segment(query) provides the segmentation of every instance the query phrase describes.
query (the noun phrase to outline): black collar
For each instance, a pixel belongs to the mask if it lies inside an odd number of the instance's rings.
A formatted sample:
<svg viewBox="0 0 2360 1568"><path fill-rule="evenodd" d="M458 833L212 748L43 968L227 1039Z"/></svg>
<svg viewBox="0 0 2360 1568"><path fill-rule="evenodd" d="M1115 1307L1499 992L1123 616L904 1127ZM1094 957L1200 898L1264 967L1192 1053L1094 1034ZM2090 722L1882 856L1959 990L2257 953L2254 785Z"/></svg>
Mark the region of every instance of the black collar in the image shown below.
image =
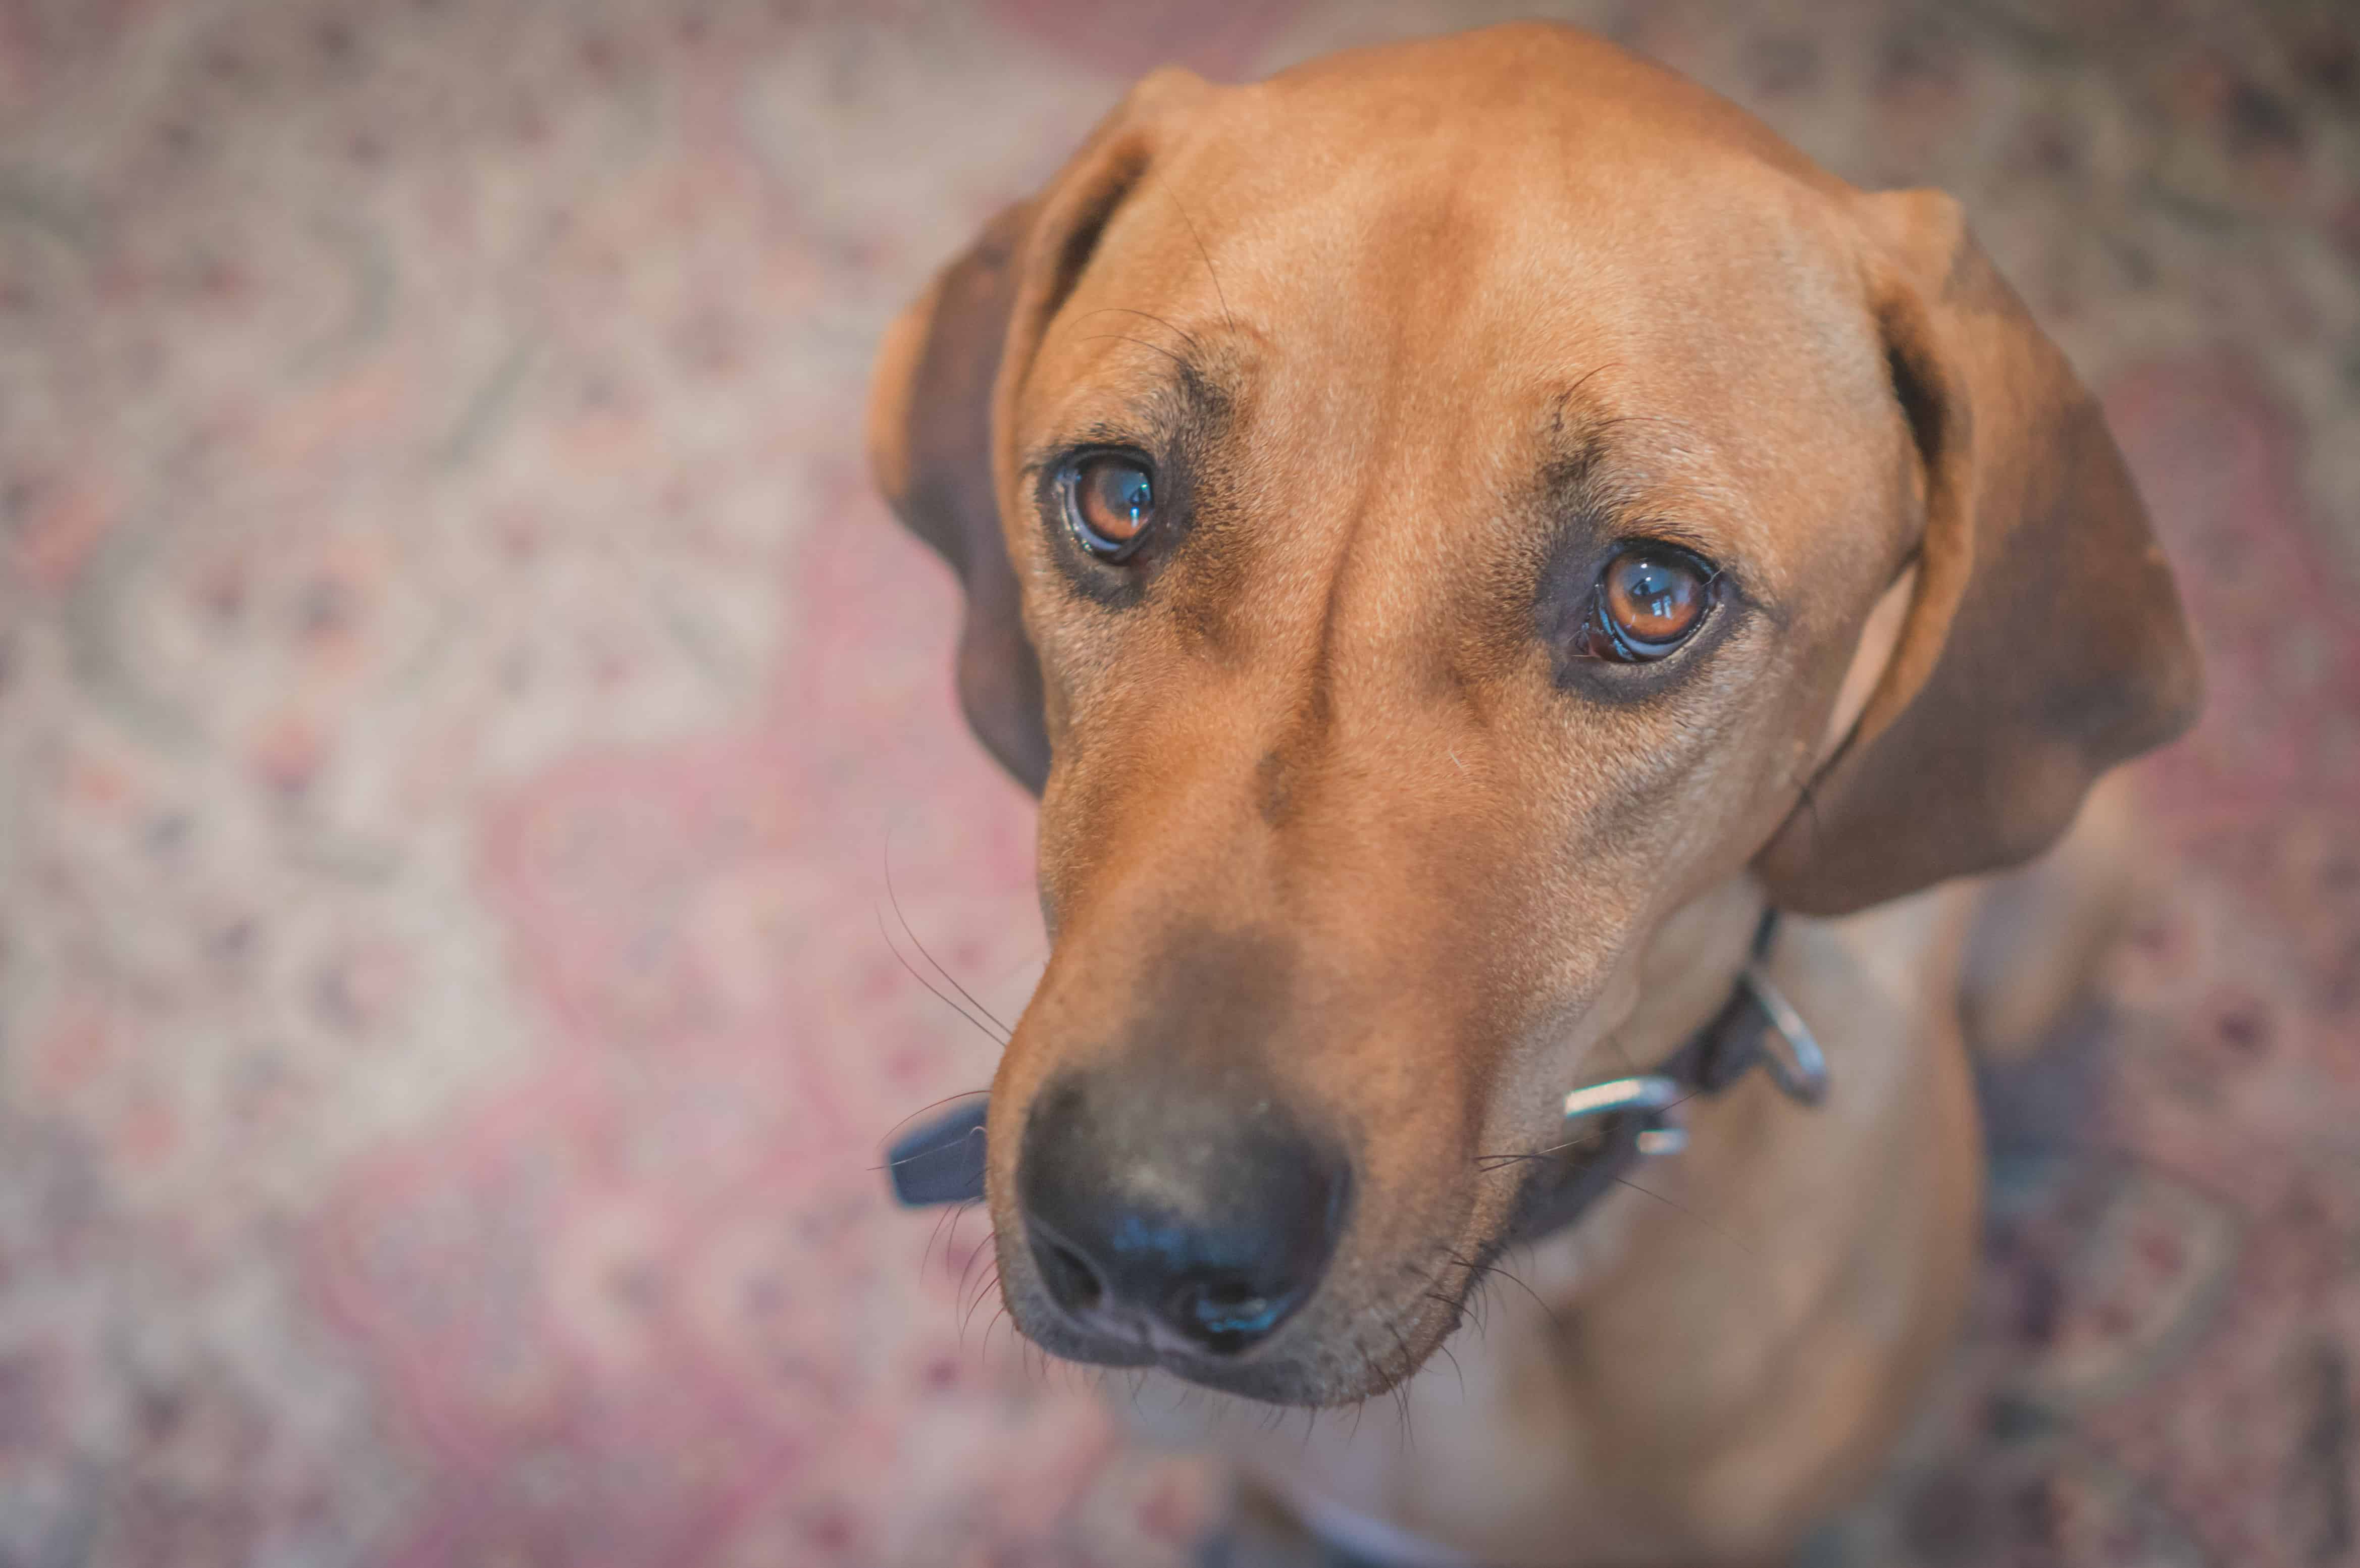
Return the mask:
<svg viewBox="0 0 2360 1568"><path fill-rule="evenodd" d="M1825 1067L1815 1040L1762 972L1777 929L1777 910L1765 910L1756 930L1746 965L1724 1007L1651 1073L1574 1092L1574 1102L1606 1089L1631 1103L1603 1111L1568 1109L1567 1126L1582 1133L1549 1156L1549 1164L1524 1187L1508 1244L1532 1243L1568 1226L1649 1152L1650 1140L1680 1136L1664 1121L1667 1111L1688 1099L1722 1092L1759 1063L1767 1065L1779 1085L1796 1099L1815 1104L1826 1088ZM923 1123L890 1146L887 1165L895 1198L906 1207L978 1202L984 1194L986 1096L978 1092ZM1765 1050L1771 1035L1781 1036L1790 1055L1784 1062Z"/></svg>
<svg viewBox="0 0 2360 1568"><path fill-rule="evenodd" d="M1719 1094L1765 1061L1773 1065L1781 1086L1798 1098L1814 1102L1824 1090L1824 1067L1807 1032L1794 1040L1792 1013L1761 972L1777 931L1778 911L1767 908L1757 925L1746 964L1724 1006L1650 1073L1591 1088L1644 1087L1630 1107L1582 1115L1568 1106L1568 1133L1580 1132L1551 1155L1550 1164L1526 1182L1505 1245L1535 1243L1570 1225L1649 1153L1650 1137L1685 1138L1665 1123L1667 1111L1691 1099ZM1764 1047L1773 1029L1786 1036L1799 1062L1793 1068L1768 1056Z"/></svg>

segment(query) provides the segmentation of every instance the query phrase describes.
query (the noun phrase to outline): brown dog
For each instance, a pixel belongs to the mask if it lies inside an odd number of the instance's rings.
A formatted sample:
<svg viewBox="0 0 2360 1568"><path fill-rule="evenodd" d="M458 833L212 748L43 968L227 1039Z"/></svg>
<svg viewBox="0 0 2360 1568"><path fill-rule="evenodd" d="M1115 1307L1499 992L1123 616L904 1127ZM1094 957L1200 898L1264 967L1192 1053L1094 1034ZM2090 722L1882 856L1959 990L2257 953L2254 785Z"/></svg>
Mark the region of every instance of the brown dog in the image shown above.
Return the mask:
<svg viewBox="0 0 2360 1568"><path fill-rule="evenodd" d="M871 408L873 457L886 494L966 581L959 691L976 731L1041 798L1040 882L1054 951L993 1084L988 1190L1008 1309L1050 1351L1284 1405L1343 1406L1404 1384L1353 1442L1341 1423L1274 1446L1262 1472L1322 1528L1404 1560L1547 1563L1754 1560L1782 1551L1874 1465L1961 1299L1977 1209L1974 1117L1957 1018L1971 896L1920 888L2026 860L2059 838L2101 771L2185 727L2200 681L2173 587L2099 411L1937 192L1857 192L1711 94L1575 30L1522 25L1331 58L1240 89L1166 70L1143 81L1042 195L1004 212L891 331ZM1727 1007L1765 905L1792 914L1766 969L1821 1034L1837 1079L1823 1108L1801 1108L1755 1073L1688 1107L1688 1149L1644 1169L1666 1207L1622 1189L1519 1255L1541 1298L1418 1376L1554 1181L1568 1089L1666 1060Z"/></svg>

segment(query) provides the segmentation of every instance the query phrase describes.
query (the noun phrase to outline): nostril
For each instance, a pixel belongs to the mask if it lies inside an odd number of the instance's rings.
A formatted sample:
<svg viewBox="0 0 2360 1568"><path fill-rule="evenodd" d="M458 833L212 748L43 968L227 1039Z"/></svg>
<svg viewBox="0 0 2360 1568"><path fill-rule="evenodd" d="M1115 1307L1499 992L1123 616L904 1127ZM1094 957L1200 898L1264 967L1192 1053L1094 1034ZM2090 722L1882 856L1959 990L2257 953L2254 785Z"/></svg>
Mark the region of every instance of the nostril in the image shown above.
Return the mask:
<svg viewBox="0 0 2360 1568"><path fill-rule="evenodd" d="M1209 1328L1263 1314L1268 1309L1267 1298L1244 1282L1218 1282L1205 1285L1196 1291L1192 1308L1193 1314Z"/></svg>
<svg viewBox="0 0 2360 1568"><path fill-rule="evenodd" d="M1095 1309L1103 1301L1105 1288L1096 1269L1079 1255L1063 1245L1043 1241L1036 1249L1041 1269L1053 1297L1068 1312L1082 1312Z"/></svg>
<svg viewBox="0 0 2360 1568"><path fill-rule="evenodd" d="M1271 1296L1242 1277L1216 1277L1196 1283L1177 1293L1168 1315L1174 1325L1207 1350L1223 1355L1239 1354L1266 1335L1293 1306L1292 1294Z"/></svg>

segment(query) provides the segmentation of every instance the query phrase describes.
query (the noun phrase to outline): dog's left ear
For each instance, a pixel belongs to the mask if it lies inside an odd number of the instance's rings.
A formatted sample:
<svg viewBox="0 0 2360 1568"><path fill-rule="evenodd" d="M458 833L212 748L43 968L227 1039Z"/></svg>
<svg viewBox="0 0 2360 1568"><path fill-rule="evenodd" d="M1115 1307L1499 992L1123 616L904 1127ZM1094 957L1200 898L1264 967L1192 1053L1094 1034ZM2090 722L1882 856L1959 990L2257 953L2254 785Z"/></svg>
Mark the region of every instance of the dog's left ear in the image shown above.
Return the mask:
<svg viewBox="0 0 2360 1568"><path fill-rule="evenodd" d="M1775 903L1802 913L1831 915L1863 908L1952 877L2012 866L2046 849L2070 825L2088 788L2106 768L2181 734L2201 706L2200 666L2168 567L2099 407L1966 230L1956 201L1923 190L1863 197L1870 295L1878 313L1895 388L1924 467L1926 512L1914 597L1888 664L1852 734L1754 864Z"/></svg>

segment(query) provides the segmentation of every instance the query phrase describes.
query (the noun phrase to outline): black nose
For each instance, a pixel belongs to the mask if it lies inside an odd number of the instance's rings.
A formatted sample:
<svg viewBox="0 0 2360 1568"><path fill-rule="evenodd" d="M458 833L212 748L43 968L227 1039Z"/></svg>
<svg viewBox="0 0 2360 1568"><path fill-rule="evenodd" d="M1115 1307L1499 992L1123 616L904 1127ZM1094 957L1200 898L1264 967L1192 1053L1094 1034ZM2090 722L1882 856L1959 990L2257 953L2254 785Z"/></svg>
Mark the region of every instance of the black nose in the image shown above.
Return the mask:
<svg viewBox="0 0 2360 1568"><path fill-rule="evenodd" d="M1336 1149L1309 1137L1267 1088L1217 1081L1191 1083L1165 1074L1100 1070L1044 1091L1028 1116L1020 1161L1019 1193L1039 1270L1055 1303L1084 1334L1138 1346L1228 1357L1263 1340L1311 1295L1328 1264L1347 1203L1349 1169Z"/></svg>

